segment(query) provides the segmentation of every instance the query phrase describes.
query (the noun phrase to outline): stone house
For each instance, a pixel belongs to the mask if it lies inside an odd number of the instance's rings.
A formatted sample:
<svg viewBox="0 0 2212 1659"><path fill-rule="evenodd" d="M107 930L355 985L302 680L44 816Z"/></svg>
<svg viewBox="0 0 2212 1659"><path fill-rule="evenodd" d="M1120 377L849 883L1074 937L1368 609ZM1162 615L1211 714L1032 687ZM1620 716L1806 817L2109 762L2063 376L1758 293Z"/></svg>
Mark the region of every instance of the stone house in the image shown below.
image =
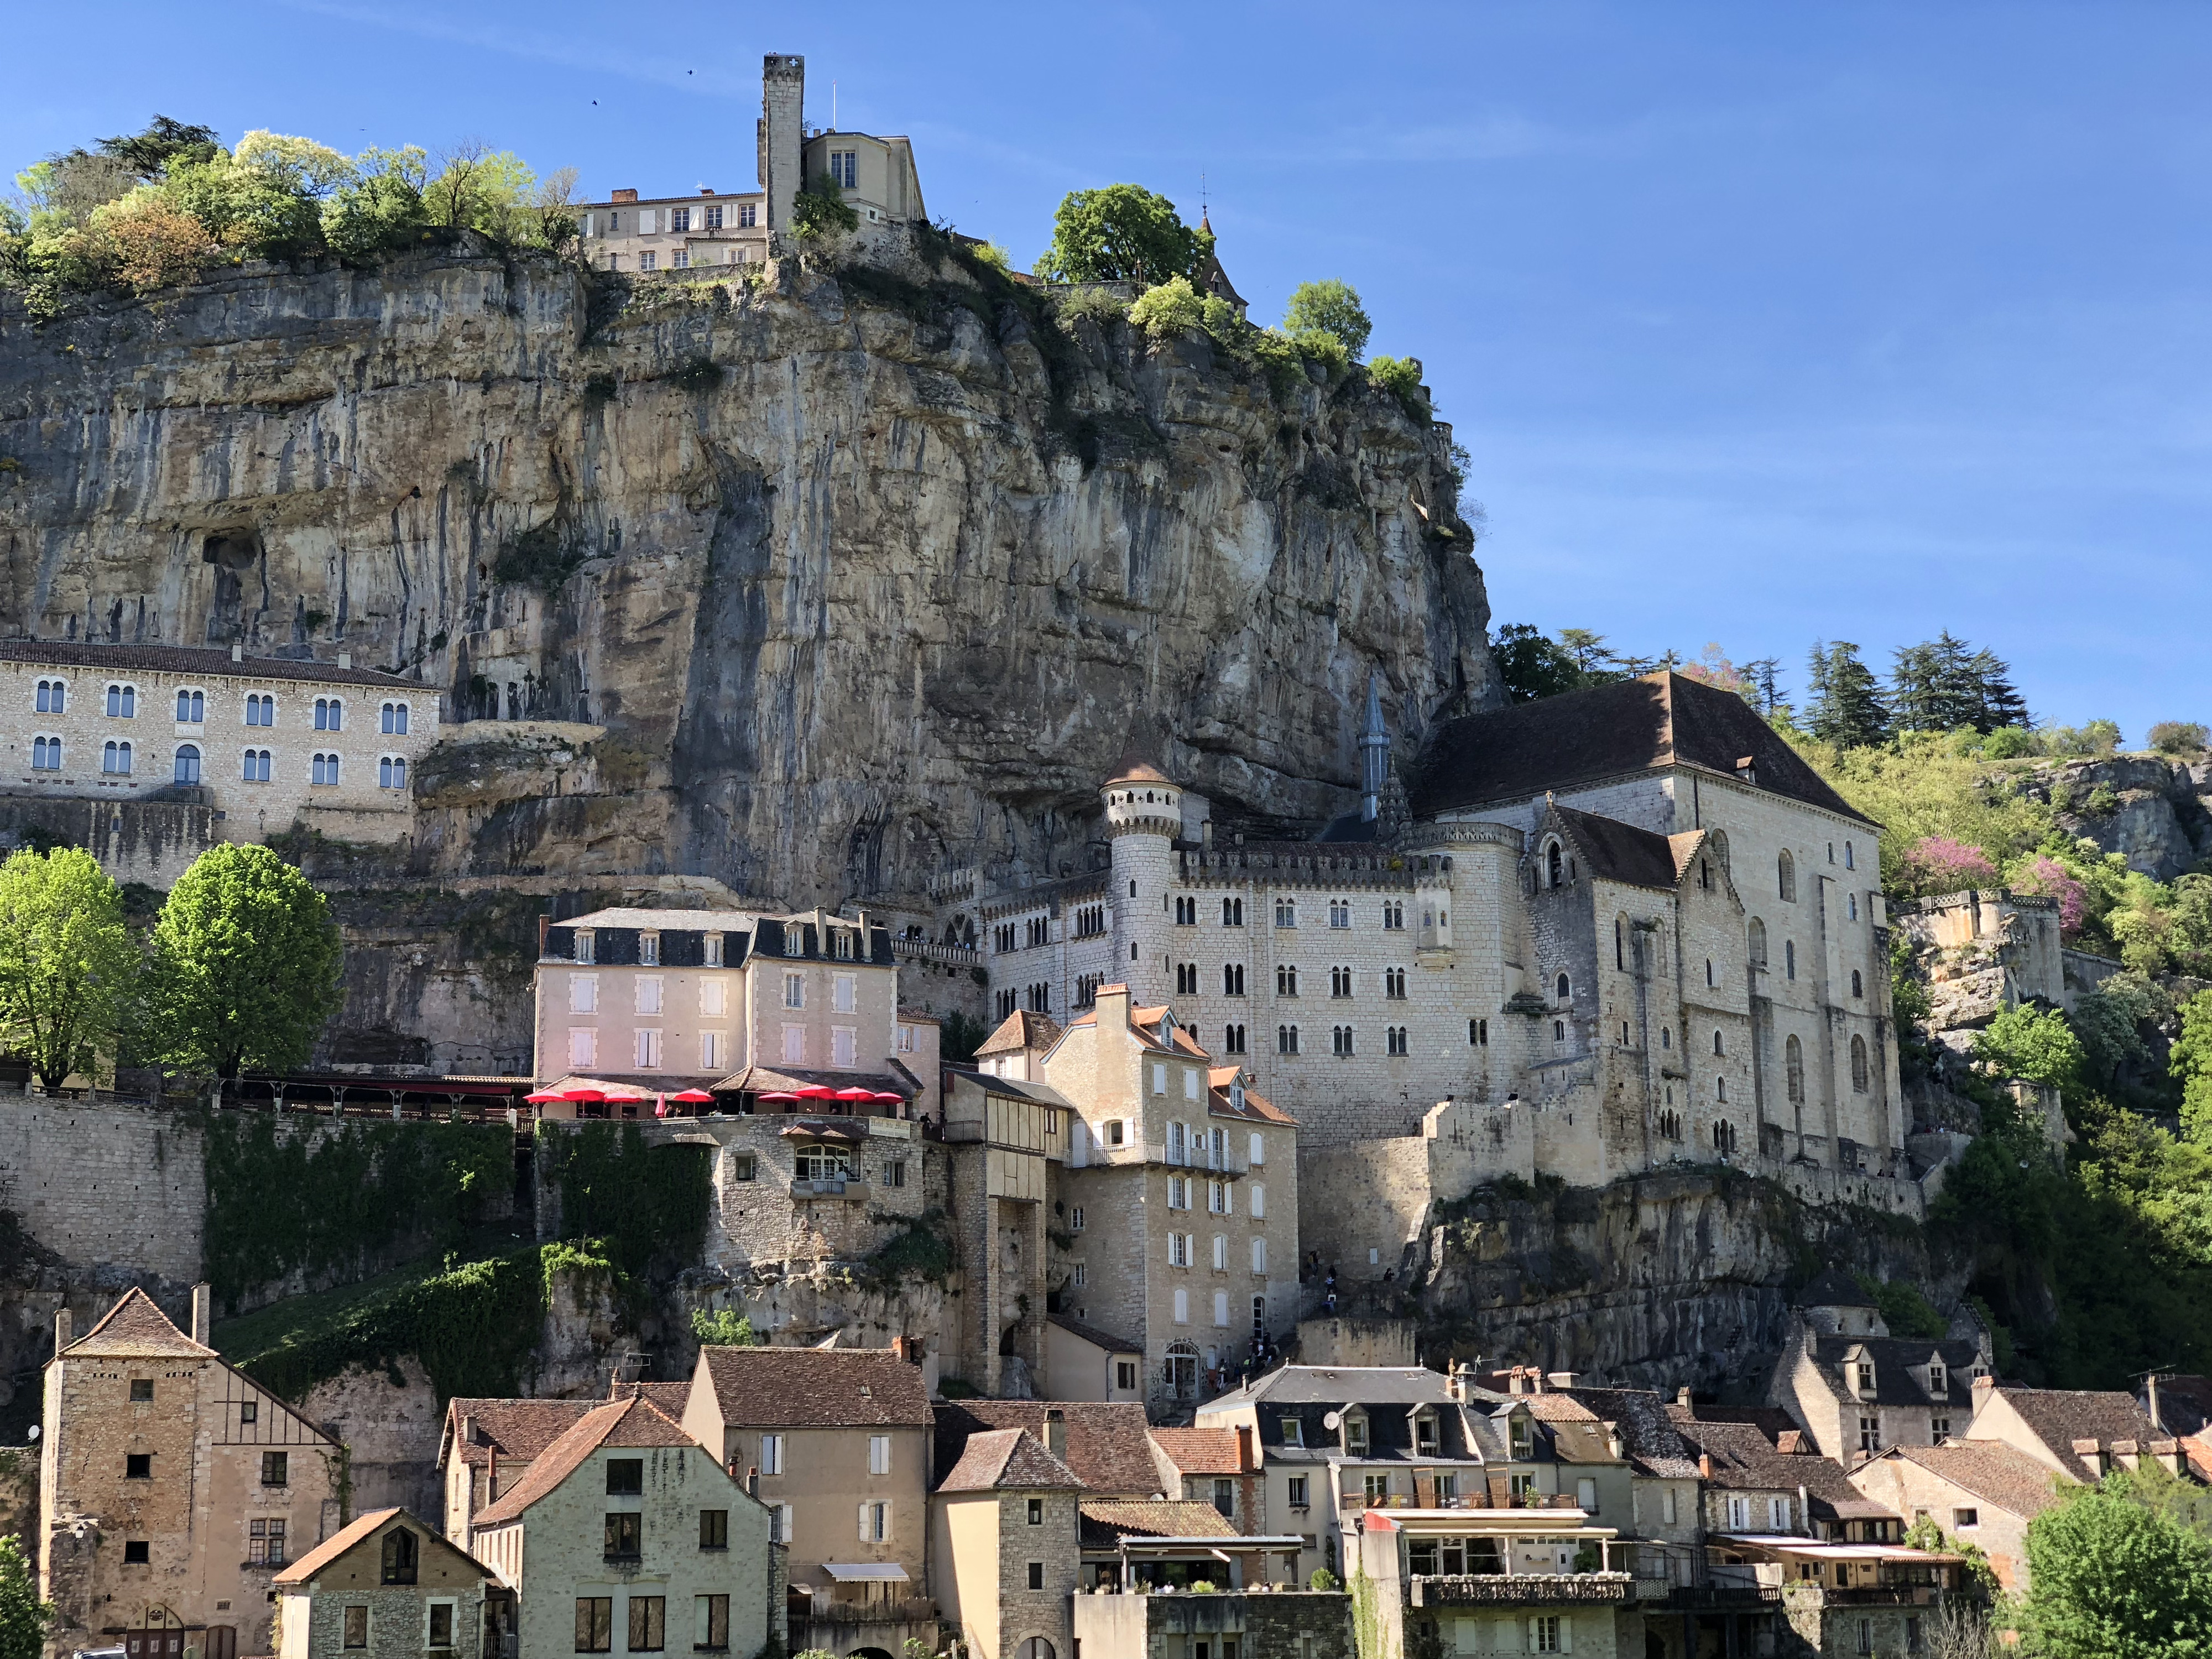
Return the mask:
<svg viewBox="0 0 2212 1659"><path fill-rule="evenodd" d="M513 1651L505 1640L514 1631L514 1603L494 1572L402 1508L386 1508L361 1516L274 1577L271 1586L278 1598L276 1659L342 1659L355 1654L374 1659L497 1659Z"/></svg>
<svg viewBox="0 0 2212 1659"><path fill-rule="evenodd" d="M534 985L535 1075L541 1082L573 1073L653 1092L698 1087L731 1095L861 1085L899 1100L895 1116L933 1103L936 1027L900 1018L890 934L865 914L850 920L818 910L778 917L731 911L671 910L622 907L544 925ZM576 1106L556 1103L545 1108L549 1117L578 1116Z"/></svg>
<svg viewBox="0 0 2212 1659"><path fill-rule="evenodd" d="M1124 1338L1063 1314L1049 1313L1045 1321L1043 1390L1056 1401L1133 1401L1141 1403L1146 1394L1143 1343Z"/></svg>
<svg viewBox="0 0 2212 1659"><path fill-rule="evenodd" d="M55 1357L46 1364L40 1476L39 1593L57 1607L50 1640L60 1650L121 1644L133 1659L176 1652L167 1638L179 1629L204 1659L271 1650L270 1586L275 1573L338 1528L343 1447L285 1402L223 1362L208 1343L209 1287L193 1289L189 1336L141 1289L131 1289L80 1339L66 1310L57 1317Z"/></svg>
<svg viewBox="0 0 2212 1659"><path fill-rule="evenodd" d="M1073 1601L1073 1635L1085 1659L1155 1659L1156 1656L1189 1656L1189 1659L1349 1659L1355 1651L1348 1594L1272 1589L1265 1593L1223 1592L1212 1595L1137 1593L1078 1595Z"/></svg>
<svg viewBox="0 0 2212 1659"><path fill-rule="evenodd" d="M775 247L772 234L791 230L793 198L802 186L834 177L860 221L859 234L865 241L928 219L908 138L807 126L804 115L805 58L799 56L769 53L763 60L763 112L758 126L758 189L727 195L702 188L695 195L644 198L634 189L615 190L607 200L582 205L579 223L584 247L593 265L604 270L647 274L720 266L760 266Z"/></svg>
<svg viewBox="0 0 2212 1659"><path fill-rule="evenodd" d="M908 1638L933 1640L936 1610L929 1603L927 1494L933 1420L922 1370L896 1350L749 1348L707 1346L700 1351L683 1420L686 1431L716 1454L769 1507L789 1559L789 1641L793 1652L817 1649L841 1655L865 1648L896 1654Z"/></svg>
<svg viewBox="0 0 2212 1659"><path fill-rule="evenodd" d="M972 1659L1055 1659L1074 1653L1069 1617L1079 1567L1079 1503L1084 1483L1026 1428L1006 1428L972 1432L938 1484L929 1504L934 1576L941 1619L955 1630Z"/></svg>
<svg viewBox="0 0 2212 1659"><path fill-rule="evenodd" d="M1077 1475L1089 1498L1152 1500L1167 1495L1166 1477L1141 1403L1053 1402L1015 1400L963 1399L940 1402L933 1407L935 1443L933 1468L944 1471L957 1463L969 1437L977 1433L1017 1427L1027 1431Z"/></svg>
<svg viewBox="0 0 2212 1659"><path fill-rule="evenodd" d="M1588 1468L1571 1468L1579 1504L1582 1480L1591 1480L1598 1504L1590 1513L1617 1528L1624 1545L1623 1566L1645 1582L1686 1587L1702 1582L1704 1538L1698 1468L1694 1454L1671 1421L1663 1396L1643 1390L1551 1386L1534 1378L1528 1404L1538 1417L1558 1424L1565 1407L1578 1408L1604 1437L1604 1458L1592 1457ZM1594 1453L1587 1425L1577 1438L1554 1441L1573 1464L1585 1445ZM1618 1497L1625 1472L1627 1504L1625 1519Z"/></svg>
<svg viewBox="0 0 2212 1659"><path fill-rule="evenodd" d="M1065 1205L1066 1277L1055 1285L1060 1310L1081 1323L1142 1342L1146 1401L1157 1416L1188 1409L1239 1367L1247 1355L1288 1329L1297 1312L1297 1123L1248 1086L1241 1070L1216 1066L1169 1007L1133 1007L1123 986L1100 987L1091 1009L1069 1024L1041 1062L1045 1082L1073 1107L1059 1206Z"/></svg>
<svg viewBox="0 0 2212 1659"><path fill-rule="evenodd" d="M1207 1504L1239 1534L1257 1534L1264 1528L1263 1474L1251 1426L1241 1425L1224 1428L1163 1428L1152 1430L1151 1437L1171 1498Z"/></svg>
<svg viewBox="0 0 2212 1659"><path fill-rule="evenodd" d="M441 1531L447 1539L467 1540L477 1514L521 1481L536 1459L595 1406L590 1400L488 1398L457 1397L449 1400L442 1425L437 1462L443 1496Z"/></svg>
<svg viewBox="0 0 2212 1659"><path fill-rule="evenodd" d="M695 1651L756 1655L770 1641L785 1640L785 1552L775 1540L775 1518L708 1447L646 1398L631 1396L597 1406L540 1454L524 1479L477 1515L471 1548L519 1598L519 1653L646 1653L690 1644Z"/></svg>
<svg viewBox="0 0 2212 1659"><path fill-rule="evenodd" d="M1811 1438L1780 1411L1765 1407L1734 1408L1683 1403L1668 1407L1672 1425L1696 1457L1701 1486L1702 1528L1708 1547L1731 1537L1794 1536L1825 1542L1881 1544L1901 1540L1902 1524L1893 1509L1874 1501L1852 1485L1841 1462L1820 1454Z"/></svg>
<svg viewBox="0 0 2212 1659"><path fill-rule="evenodd" d="M1976 1379L1972 1388L1973 1411L1964 1437L1972 1443L1998 1443L2012 1447L2067 1480L2091 1484L2117 1468L2132 1468L2147 1457L2177 1473L2182 1472L2179 1449L2174 1437L2160 1431L2134 1398L2123 1392L2039 1389L2002 1385L1987 1375Z"/></svg>
<svg viewBox="0 0 2212 1659"><path fill-rule="evenodd" d="M1982 1548L2007 1593L2022 1594L2029 1584L2024 1539L2030 1521L2058 1501L2058 1490L2067 1481L2044 1464L2001 1441L1981 1443L1954 1441L1938 1447L1893 1446L1853 1471L1850 1478L1859 1491L1912 1522L1926 1517L1961 1542Z"/></svg>
<svg viewBox="0 0 2212 1659"><path fill-rule="evenodd" d="M1977 1382L1990 1376L1993 1362L1990 1336L1970 1310L1960 1312L1945 1339L1893 1338L1871 1297L1842 1270L1830 1267L1802 1291L1769 1384L1767 1403L1784 1410L1824 1453L1850 1467L1893 1444L1933 1445L1967 1431Z"/></svg>
<svg viewBox="0 0 2212 1659"><path fill-rule="evenodd" d="M299 827L356 842L399 842L413 833L413 770L440 735L440 692L419 682L354 665L345 653L334 664L295 658L245 657L243 650L13 640L0 641L0 752L9 756L4 793L32 801L85 802L90 845L113 871L137 878L158 872L166 886L204 846L218 841L258 842ZM129 847L106 835L128 808L141 834Z"/></svg>

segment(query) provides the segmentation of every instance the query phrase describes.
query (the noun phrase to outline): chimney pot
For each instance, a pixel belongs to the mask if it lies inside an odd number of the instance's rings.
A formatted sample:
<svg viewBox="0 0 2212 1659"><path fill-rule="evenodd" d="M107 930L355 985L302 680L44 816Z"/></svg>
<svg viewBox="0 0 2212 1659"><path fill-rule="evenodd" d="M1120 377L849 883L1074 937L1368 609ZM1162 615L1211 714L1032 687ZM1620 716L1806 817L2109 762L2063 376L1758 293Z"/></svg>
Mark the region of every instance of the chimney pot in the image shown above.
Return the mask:
<svg viewBox="0 0 2212 1659"><path fill-rule="evenodd" d="M231 659L234 662L242 661L242 643L234 641L231 647Z"/></svg>
<svg viewBox="0 0 2212 1659"><path fill-rule="evenodd" d="M352 657L349 651L341 651L337 657L337 665L343 670L349 670L352 666Z"/></svg>
<svg viewBox="0 0 2212 1659"><path fill-rule="evenodd" d="M479 1443L477 1423L474 1414L465 1415L462 1419L460 1437L462 1444L470 1445Z"/></svg>
<svg viewBox="0 0 2212 1659"><path fill-rule="evenodd" d="M209 1284L203 1282L193 1285L191 1291L191 1337L193 1341L204 1346L210 1346L211 1290Z"/></svg>
<svg viewBox="0 0 2212 1659"><path fill-rule="evenodd" d="M1711 1454L1700 1453L1698 1462L1700 1479L1709 1482L1713 1477Z"/></svg>
<svg viewBox="0 0 2212 1659"><path fill-rule="evenodd" d="M73 1315L68 1308L64 1307L57 1311L55 1317L55 1352L58 1358L73 1341Z"/></svg>

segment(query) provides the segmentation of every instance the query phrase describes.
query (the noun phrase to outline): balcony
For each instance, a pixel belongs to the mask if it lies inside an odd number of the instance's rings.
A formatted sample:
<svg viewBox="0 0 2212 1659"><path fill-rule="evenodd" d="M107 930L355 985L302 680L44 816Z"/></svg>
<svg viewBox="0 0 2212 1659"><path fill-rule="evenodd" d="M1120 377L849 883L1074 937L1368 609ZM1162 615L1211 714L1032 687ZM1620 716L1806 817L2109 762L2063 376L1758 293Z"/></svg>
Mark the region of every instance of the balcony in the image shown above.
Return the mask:
<svg viewBox="0 0 2212 1659"><path fill-rule="evenodd" d="M933 1625L939 1618L937 1603L928 1595L878 1600L837 1599L817 1595L813 1598L807 1617L810 1621L841 1626L878 1625Z"/></svg>
<svg viewBox="0 0 2212 1659"><path fill-rule="evenodd" d="M1778 1607L1784 1599L1779 1587L1752 1584L1740 1585L1710 1585L1699 1586L1674 1586L1665 1599L1669 1609L1687 1612L1717 1612L1753 1610Z"/></svg>
<svg viewBox="0 0 2212 1659"><path fill-rule="evenodd" d="M1636 1597L1636 1580L1622 1571L1574 1574L1497 1574L1413 1577L1409 1581L1410 1605L1419 1607L1626 1604Z"/></svg>
<svg viewBox="0 0 2212 1659"><path fill-rule="evenodd" d="M791 1183L790 1194L794 1202L825 1200L859 1202L867 1201L872 1194L872 1188L866 1182L854 1177L818 1177L796 1179Z"/></svg>
<svg viewBox="0 0 2212 1659"><path fill-rule="evenodd" d="M1923 1607L1933 1605L1942 1594L1933 1586L1899 1583L1837 1588L1807 1583L1792 1583L1783 1585L1779 1598L1792 1608L1858 1606Z"/></svg>

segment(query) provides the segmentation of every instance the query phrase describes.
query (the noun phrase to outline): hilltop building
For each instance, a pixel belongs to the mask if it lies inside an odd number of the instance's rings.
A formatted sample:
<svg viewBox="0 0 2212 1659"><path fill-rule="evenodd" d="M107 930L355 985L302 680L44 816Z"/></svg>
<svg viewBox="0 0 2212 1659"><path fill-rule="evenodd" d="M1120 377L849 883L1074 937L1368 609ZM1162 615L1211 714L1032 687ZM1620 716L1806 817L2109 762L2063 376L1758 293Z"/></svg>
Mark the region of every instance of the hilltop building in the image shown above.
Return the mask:
<svg viewBox="0 0 2212 1659"><path fill-rule="evenodd" d="M702 185L694 193L646 197L635 189L615 189L607 199L581 205L579 228L592 264L607 270L647 274L714 266L761 266L771 254L775 235L791 230L793 198L806 184L834 179L860 219L859 234L864 239L928 219L909 138L809 126L804 118L805 58L795 55L769 54L763 62L763 112L757 127L757 189L726 194Z"/></svg>

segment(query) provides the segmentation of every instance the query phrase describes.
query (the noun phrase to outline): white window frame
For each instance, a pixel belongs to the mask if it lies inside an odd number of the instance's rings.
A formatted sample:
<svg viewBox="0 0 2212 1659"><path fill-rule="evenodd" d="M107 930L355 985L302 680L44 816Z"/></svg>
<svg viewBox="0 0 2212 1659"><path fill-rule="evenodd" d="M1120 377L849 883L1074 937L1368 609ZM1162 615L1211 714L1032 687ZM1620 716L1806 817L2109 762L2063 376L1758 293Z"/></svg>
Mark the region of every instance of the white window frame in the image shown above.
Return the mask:
<svg viewBox="0 0 2212 1659"><path fill-rule="evenodd" d="M588 1070L597 1066L596 1047L597 1031L595 1028L581 1027L569 1027L568 1031L568 1066L571 1070Z"/></svg>
<svg viewBox="0 0 2212 1659"><path fill-rule="evenodd" d="M805 975L802 972L787 972L783 975L782 1006L788 1011L801 1012L805 1009Z"/></svg>
<svg viewBox="0 0 2212 1659"><path fill-rule="evenodd" d="M724 1069L720 1045L722 1034L715 1031L702 1031L700 1035L700 1063L702 1071L712 1071Z"/></svg>
<svg viewBox="0 0 2212 1659"><path fill-rule="evenodd" d="M1248 1212L1254 1220L1264 1219L1266 1215L1266 1188L1264 1183L1255 1183L1249 1188L1248 1196Z"/></svg>
<svg viewBox="0 0 2212 1659"><path fill-rule="evenodd" d="M872 1476L884 1476L891 1474L891 1437L887 1434L871 1434L868 1442L869 1472Z"/></svg>
<svg viewBox="0 0 2212 1659"><path fill-rule="evenodd" d="M831 1030L831 1046L830 1064L833 1069L850 1070L857 1065L857 1029L850 1026L834 1026Z"/></svg>
<svg viewBox="0 0 2212 1659"><path fill-rule="evenodd" d="M785 1472L784 1465L785 1437L781 1433L763 1433L760 1442L759 1470L763 1476L781 1476Z"/></svg>
<svg viewBox="0 0 2212 1659"><path fill-rule="evenodd" d="M665 980L660 975L640 975L634 978L634 1012L641 1015L658 1015L662 1014L665 999Z"/></svg>
<svg viewBox="0 0 2212 1659"><path fill-rule="evenodd" d="M699 1012L703 1018L720 1018L728 1017L728 981L717 977L702 978L699 983Z"/></svg>
<svg viewBox="0 0 2212 1659"><path fill-rule="evenodd" d="M661 1070L663 1055L662 1032L659 1029L640 1027L635 1030L635 1064L640 1070Z"/></svg>
<svg viewBox="0 0 2212 1659"><path fill-rule="evenodd" d="M781 1064L804 1066L806 1062L805 1026L802 1024L785 1023L781 1028L782 1034Z"/></svg>

